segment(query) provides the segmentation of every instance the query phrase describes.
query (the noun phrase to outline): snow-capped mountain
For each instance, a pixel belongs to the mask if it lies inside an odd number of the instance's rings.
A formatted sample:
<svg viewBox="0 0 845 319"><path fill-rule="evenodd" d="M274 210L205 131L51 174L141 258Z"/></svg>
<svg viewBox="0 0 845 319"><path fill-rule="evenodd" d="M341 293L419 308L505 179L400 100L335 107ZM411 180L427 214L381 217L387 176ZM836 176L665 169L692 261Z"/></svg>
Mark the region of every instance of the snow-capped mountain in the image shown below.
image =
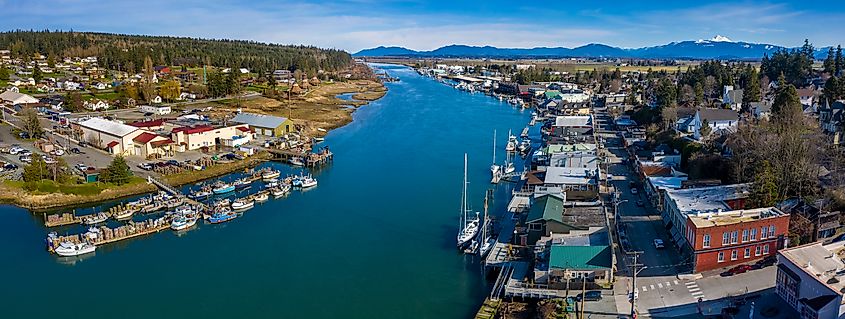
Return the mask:
<svg viewBox="0 0 845 319"><path fill-rule="evenodd" d="M719 59L733 59L754 60L762 58L764 54L770 55L778 50L790 48L775 45L734 41L725 36L717 35L712 38L669 43L664 45L647 47L626 49L600 44L590 44L574 48L556 47L521 48L498 48L490 46L482 46L450 45L430 51L416 51L398 47L366 49L352 55L357 56L402 56L425 57L476 57L516 58L547 57L551 58L560 57L576 57L641 58L662 58ZM816 58L824 58L828 48L818 48Z"/></svg>

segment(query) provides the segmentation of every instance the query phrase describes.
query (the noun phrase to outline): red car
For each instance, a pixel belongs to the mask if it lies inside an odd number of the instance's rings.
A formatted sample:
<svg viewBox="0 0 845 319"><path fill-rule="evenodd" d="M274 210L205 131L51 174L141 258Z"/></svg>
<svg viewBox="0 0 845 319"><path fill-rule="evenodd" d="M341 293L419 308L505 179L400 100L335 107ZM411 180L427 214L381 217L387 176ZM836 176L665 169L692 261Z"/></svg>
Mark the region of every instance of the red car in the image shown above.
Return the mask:
<svg viewBox="0 0 845 319"><path fill-rule="evenodd" d="M723 272L723 276L730 276L747 272L748 271L753 269L753 266L749 265L740 265L730 269L724 273Z"/></svg>

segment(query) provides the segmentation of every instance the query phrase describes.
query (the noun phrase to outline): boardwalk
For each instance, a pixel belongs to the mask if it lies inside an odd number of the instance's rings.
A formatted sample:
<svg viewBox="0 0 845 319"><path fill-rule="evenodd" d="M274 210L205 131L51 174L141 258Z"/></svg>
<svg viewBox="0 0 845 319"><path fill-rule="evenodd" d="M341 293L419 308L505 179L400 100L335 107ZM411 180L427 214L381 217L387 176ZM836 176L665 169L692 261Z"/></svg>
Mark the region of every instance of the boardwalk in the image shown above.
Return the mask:
<svg viewBox="0 0 845 319"><path fill-rule="evenodd" d="M511 256L509 252L509 247L512 240L515 224L511 214L506 217L508 218L504 218L501 223L501 228L495 244L486 258L485 265L489 267L500 267L511 260Z"/></svg>

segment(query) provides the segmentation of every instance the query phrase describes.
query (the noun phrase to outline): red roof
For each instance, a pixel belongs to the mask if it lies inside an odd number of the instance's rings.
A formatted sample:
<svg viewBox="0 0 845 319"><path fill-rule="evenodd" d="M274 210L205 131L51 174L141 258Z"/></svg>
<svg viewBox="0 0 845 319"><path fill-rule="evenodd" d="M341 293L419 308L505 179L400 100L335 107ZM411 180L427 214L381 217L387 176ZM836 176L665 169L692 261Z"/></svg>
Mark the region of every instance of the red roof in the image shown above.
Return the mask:
<svg viewBox="0 0 845 319"><path fill-rule="evenodd" d="M145 144L159 136L157 135L152 133L146 132L145 132L132 139L134 140L133 141L138 143Z"/></svg>
<svg viewBox="0 0 845 319"><path fill-rule="evenodd" d="M212 126L208 125L200 125L196 126L190 126L174 128L172 131L172 133L184 132L186 134L195 134L213 130L214 129Z"/></svg>
<svg viewBox="0 0 845 319"><path fill-rule="evenodd" d="M111 142L106 145L108 149L109 148L112 148L120 143L116 141L113 141Z"/></svg>
<svg viewBox="0 0 845 319"><path fill-rule="evenodd" d="M237 129L243 132L249 132L252 130L248 127L244 126L241 126L237 127Z"/></svg>
<svg viewBox="0 0 845 319"><path fill-rule="evenodd" d="M150 144L154 147L159 147L165 145L167 145L173 143L173 141L169 139L164 139L166 140L155 141Z"/></svg>
<svg viewBox="0 0 845 319"><path fill-rule="evenodd" d="M157 119L157 120L135 122L128 125L141 128L155 127L162 126L165 120L161 119Z"/></svg>

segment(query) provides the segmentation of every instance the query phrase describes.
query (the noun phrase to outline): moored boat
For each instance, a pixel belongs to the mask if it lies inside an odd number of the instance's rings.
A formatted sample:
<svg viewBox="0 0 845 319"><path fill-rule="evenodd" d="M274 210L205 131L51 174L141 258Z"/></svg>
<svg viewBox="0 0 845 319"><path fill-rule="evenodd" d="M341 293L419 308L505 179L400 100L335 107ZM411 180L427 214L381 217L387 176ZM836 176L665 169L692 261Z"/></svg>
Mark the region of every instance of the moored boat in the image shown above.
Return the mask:
<svg viewBox="0 0 845 319"><path fill-rule="evenodd" d="M242 198L234 201L231 205L232 210L237 211L245 211L250 209L254 207L254 201L250 199Z"/></svg>
<svg viewBox="0 0 845 319"><path fill-rule="evenodd" d="M276 170L270 170L263 172L261 175L262 180L267 181L269 181L274 180L280 176L280 171Z"/></svg>
<svg viewBox="0 0 845 319"><path fill-rule="evenodd" d="M300 187L304 188L308 188L312 187L317 186L318 182L315 178L313 178L310 174L306 176L302 176L301 180Z"/></svg>
<svg viewBox="0 0 845 319"><path fill-rule="evenodd" d="M275 197L273 198L278 198L286 195L290 192L291 186L286 184L281 185L281 186L271 189L271 194Z"/></svg>
<svg viewBox="0 0 845 319"><path fill-rule="evenodd" d="M288 162L293 166L304 166L304 162L302 158L300 157L291 157Z"/></svg>
<svg viewBox="0 0 845 319"><path fill-rule="evenodd" d="M230 221L237 218L237 214L235 214L232 210L227 207L223 207L216 210L208 219L209 223L215 224Z"/></svg>
<svg viewBox="0 0 845 319"><path fill-rule="evenodd" d="M89 215L83 218L83 220L84 224L88 225L92 225L102 223L108 220L108 215L104 213L100 212L92 215Z"/></svg>
<svg viewBox="0 0 845 319"><path fill-rule="evenodd" d="M269 198L268 192L264 191L259 193L258 193L253 196L253 201L257 203L266 202Z"/></svg>
<svg viewBox="0 0 845 319"><path fill-rule="evenodd" d="M183 216L179 216L172 221L170 226L172 230L178 231L188 229L196 225L196 218L190 218Z"/></svg>
<svg viewBox="0 0 845 319"><path fill-rule="evenodd" d="M96 246L92 244L88 243L82 243L62 242L53 250L57 255L65 257L77 256L94 252L96 250Z"/></svg>
<svg viewBox="0 0 845 319"><path fill-rule="evenodd" d="M508 152L515 152L517 148L518 144L516 136L512 135L510 131L509 132L508 136L509 135L507 144L506 145L505 150Z"/></svg>
<svg viewBox="0 0 845 319"><path fill-rule="evenodd" d="M221 183L216 184L212 190L214 194L224 194L232 192L235 190L235 186L231 184L221 182Z"/></svg>
<svg viewBox="0 0 845 319"><path fill-rule="evenodd" d="M130 208L126 208L124 209L119 211L114 214L113 217L117 220L123 220L131 218L136 211L136 210Z"/></svg>

